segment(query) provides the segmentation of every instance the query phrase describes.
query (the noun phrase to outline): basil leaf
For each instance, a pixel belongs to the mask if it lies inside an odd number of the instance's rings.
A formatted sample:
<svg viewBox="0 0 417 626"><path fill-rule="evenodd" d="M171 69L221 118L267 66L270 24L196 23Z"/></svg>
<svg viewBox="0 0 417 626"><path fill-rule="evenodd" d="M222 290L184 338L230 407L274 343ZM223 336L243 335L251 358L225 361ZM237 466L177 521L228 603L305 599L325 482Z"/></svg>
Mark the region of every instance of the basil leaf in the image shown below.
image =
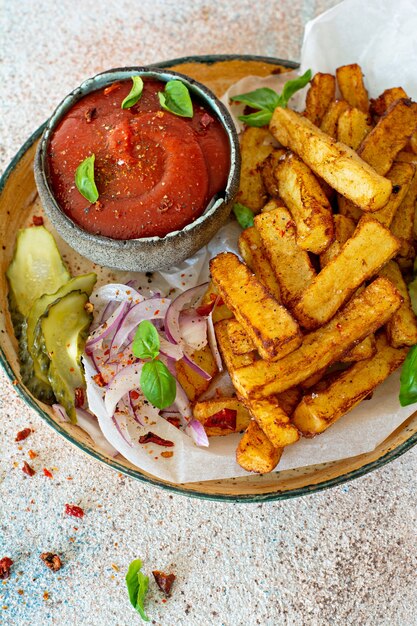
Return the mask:
<svg viewBox="0 0 417 626"><path fill-rule="evenodd" d="M286 82L283 88L280 98L279 106L283 108L287 106L288 102L293 95L298 91L306 86L311 79L312 75L311 69L308 69L303 75L292 80Z"/></svg>
<svg viewBox="0 0 417 626"><path fill-rule="evenodd" d="M409 351L403 364L400 379L400 391L399 398L401 406L405 406L417 402L417 345L414 345Z"/></svg>
<svg viewBox="0 0 417 626"><path fill-rule="evenodd" d="M183 117L193 117L193 106L189 92L186 86L180 80L171 80L166 83L164 92L159 92L158 95L160 103L162 108L176 115Z"/></svg>
<svg viewBox="0 0 417 626"><path fill-rule="evenodd" d="M279 103L279 95L272 89L266 87L264 88L260 88L248 93L231 97L230 100L232 101L244 103L252 108L259 109L269 109L272 113Z"/></svg>
<svg viewBox="0 0 417 626"><path fill-rule="evenodd" d="M78 190L84 198L86 198L90 203L94 203L99 199L99 195L94 178L94 170L95 154L92 154L79 164L75 173L75 183Z"/></svg>
<svg viewBox="0 0 417 626"><path fill-rule="evenodd" d="M174 402L176 395L176 380L165 365L159 359L144 363L142 370L140 380L140 385L143 393L149 402L154 406L160 409L163 409L169 406Z"/></svg>
<svg viewBox="0 0 417 626"><path fill-rule="evenodd" d="M131 604L136 610L144 621L149 621L149 618L145 612L144 607L144 601L148 590L149 582L149 577L145 575L140 571L142 567L142 563L140 559L136 559L130 563L126 577L126 583Z"/></svg>
<svg viewBox="0 0 417 626"><path fill-rule="evenodd" d="M233 212L240 226L245 229L254 225L254 213L246 206L239 203L235 203L233 207Z"/></svg>
<svg viewBox="0 0 417 626"><path fill-rule="evenodd" d="M127 96L123 101L121 105L121 109L128 109L135 105L139 100L142 94L143 88L143 81L141 77L137 75L132 77L133 84L131 90Z"/></svg>
<svg viewBox="0 0 417 626"><path fill-rule="evenodd" d="M239 120L244 122L246 125L254 127L262 127L268 125L272 117L272 111L268 110L269 109L265 109L255 113L244 115L238 116Z"/></svg>
<svg viewBox="0 0 417 626"><path fill-rule="evenodd" d="M151 322L147 320L143 320L139 325L136 331L132 347L132 351L135 357L142 359L153 359L159 354L160 346L160 339L157 330Z"/></svg>

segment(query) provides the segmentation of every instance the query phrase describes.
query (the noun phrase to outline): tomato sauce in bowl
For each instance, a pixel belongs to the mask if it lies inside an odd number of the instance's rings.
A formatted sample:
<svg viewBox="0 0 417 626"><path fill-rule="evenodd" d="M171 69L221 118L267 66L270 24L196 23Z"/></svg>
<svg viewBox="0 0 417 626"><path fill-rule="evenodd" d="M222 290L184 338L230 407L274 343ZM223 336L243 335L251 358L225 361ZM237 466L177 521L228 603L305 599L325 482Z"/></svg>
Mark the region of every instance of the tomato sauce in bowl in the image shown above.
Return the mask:
<svg viewBox="0 0 417 626"><path fill-rule="evenodd" d="M83 96L63 116L51 135L47 150L47 169L50 188L61 210L78 226L89 233L115 239L127 240L148 237L165 237L168 233L182 229L202 215L212 198L225 189L230 171L230 144L228 135L218 117L192 94L193 118L180 117L161 108L158 93L164 91L165 83L151 78L144 78L142 95L137 103L127 110L120 105L129 93L132 85L130 80L118 81ZM75 186L75 173L79 164L91 154L95 155L94 174L99 196L97 202L90 204Z"/></svg>

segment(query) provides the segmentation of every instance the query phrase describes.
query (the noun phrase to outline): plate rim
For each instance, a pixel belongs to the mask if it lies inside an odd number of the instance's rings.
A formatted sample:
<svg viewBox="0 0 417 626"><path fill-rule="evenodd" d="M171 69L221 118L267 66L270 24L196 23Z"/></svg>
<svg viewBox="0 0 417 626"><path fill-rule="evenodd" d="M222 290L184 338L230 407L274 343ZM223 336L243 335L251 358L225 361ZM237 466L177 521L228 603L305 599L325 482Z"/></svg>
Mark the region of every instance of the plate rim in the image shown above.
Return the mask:
<svg viewBox="0 0 417 626"><path fill-rule="evenodd" d="M39 406L24 387L19 384L14 384L16 391L22 400L31 408L51 427L69 442L90 456L111 468L143 483L151 485L179 495L203 500L238 503L257 503L286 500L323 491L361 477L385 465L401 456L417 444L417 433L413 434L405 441L375 460L345 474L318 483L307 485L286 491L277 491L265 494L242 494L238 495L215 493L208 494L197 490L187 490L180 484L167 483L159 479L141 474L139 469L134 470L118 463L117 460L110 460L82 442L75 440L72 435L62 428ZM297 62L267 56L228 54L226 55L208 55L186 56L150 64L153 67L168 67L185 63L202 63L211 64L221 61L236 60L259 61L274 65L282 65L294 70L300 66ZM46 125L44 121L23 144L16 153L0 177L0 195L10 176L24 155L41 135ZM12 385L16 379L14 372L0 346L0 363Z"/></svg>

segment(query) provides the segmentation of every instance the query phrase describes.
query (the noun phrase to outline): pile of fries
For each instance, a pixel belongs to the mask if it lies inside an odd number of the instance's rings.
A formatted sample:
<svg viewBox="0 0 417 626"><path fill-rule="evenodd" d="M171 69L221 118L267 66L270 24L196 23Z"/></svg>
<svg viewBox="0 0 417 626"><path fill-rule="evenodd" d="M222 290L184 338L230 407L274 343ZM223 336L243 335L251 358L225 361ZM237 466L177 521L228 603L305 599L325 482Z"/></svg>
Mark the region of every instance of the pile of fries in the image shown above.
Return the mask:
<svg viewBox="0 0 417 626"><path fill-rule="evenodd" d="M218 294L224 303L214 311L215 329L219 349L234 386L235 396L194 402L194 416L204 424L223 410L234 411L237 416L233 431L244 431L236 453L237 462L246 470L264 474L276 468L285 446L321 433L368 396L404 361L410 346L417 344L417 323L406 286L415 258L417 178L417 103L412 102L402 88L388 89L375 100L369 100L360 66L350 65L338 68L335 75L317 73L311 81L302 115L288 108L275 109L269 128L246 127L242 140L242 176L238 201L256 213L253 225L242 232L239 243L242 260L232 253L220 253L210 264L212 281L206 301ZM208 435L226 434L233 430L229 429L207 428Z"/></svg>

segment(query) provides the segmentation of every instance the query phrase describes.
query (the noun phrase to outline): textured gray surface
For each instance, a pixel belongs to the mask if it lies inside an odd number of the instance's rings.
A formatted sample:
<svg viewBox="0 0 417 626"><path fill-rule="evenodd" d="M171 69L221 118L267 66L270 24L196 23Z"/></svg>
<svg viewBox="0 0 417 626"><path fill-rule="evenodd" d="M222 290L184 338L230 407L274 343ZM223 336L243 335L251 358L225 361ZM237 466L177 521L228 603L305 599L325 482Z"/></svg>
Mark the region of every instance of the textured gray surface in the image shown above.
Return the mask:
<svg viewBox="0 0 417 626"><path fill-rule="evenodd" d="M53 432L18 397L2 372L0 376L0 556L9 555L15 562L12 578L0 585L0 624L22 626L74 625L127 626L141 622L128 603L123 576L131 559L141 557L147 574L153 569L173 570L177 577L172 597L165 603L152 581L147 610L155 624L196 626L281 625L342 625L414 626L417 622L415 587L416 552L415 543L417 450L413 450L395 462L359 480L320 494L285 502L260 505L231 505L191 500L149 488L118 475L84 455ZM138 64L188 54L248 52L298 59L304 21L336 2L303 0L267 2L230 1L215 9L208 1L126 0L106 6L91 0L54 2L50 0L9 2L2 1L0 13L1 61L0 163L2 170L26 138L45 119L62 97L87 76L112 66ZM55 549L62 555L64 567L57 575L44 568L38 554ZM32 464L38 472L29 479L19 469L30 448L39 454ZM63 517L63 509L66 502L80 504L87 511L83 520ZM14 441L17 430L31 425L36 432L18 448ZM55 478L49 480L42 473L43 466L51 470Z"/></svg>

